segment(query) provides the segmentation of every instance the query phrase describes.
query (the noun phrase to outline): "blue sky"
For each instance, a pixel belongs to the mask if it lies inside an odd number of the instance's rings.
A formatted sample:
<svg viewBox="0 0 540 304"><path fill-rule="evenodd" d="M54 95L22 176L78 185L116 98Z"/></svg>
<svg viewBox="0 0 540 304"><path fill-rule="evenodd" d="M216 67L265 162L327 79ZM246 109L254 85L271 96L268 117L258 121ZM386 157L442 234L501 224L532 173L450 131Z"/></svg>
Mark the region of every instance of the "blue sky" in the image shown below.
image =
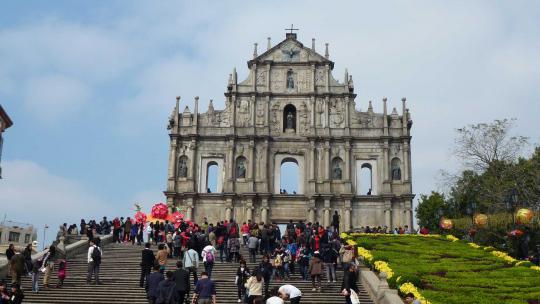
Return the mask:
<svg viewBox="0 0 540 304"><path fill-rule="evenodd" d="M298 39L308 46L315 37L318 51L323 51L325 42L330 43L330 57L335 63L334 77L342 79L345 67L354 77L358 109L366 110L368 101L373 99L374 111L382 111L382 98L387 95L390 107L400 108L400 98L406 95L413 119L413 186L416 193L426 193L438 187L439 169L458 170L450 153L455 129L466 124L508 117L517 118L516 132L538 142L540 138L536 117L540 112L540 56L540 33L539 4L534 1L497 2L485 1L386 1L382 3L336 1L329 7L328 1L229 2L119 1L87 2L57 1L53 4L40 1L0 3L0 102L14 120L14 126L6 131L3 157L4 179L0 181L0 213L7 213L9 219L55 226L64 221L77 222L82 218L131 213L132 202L141 201L147 206L163 198L166 177L168 138L165 127L176 96L181 95L181 108L193 105L193 96L200 96L202 110L212 98L216 108L222 108L228 75L235 66L241 79L245 77L254 41L264 48L268 36L275 45L284 38L284 28L293 23L300 28Z"/></svg>

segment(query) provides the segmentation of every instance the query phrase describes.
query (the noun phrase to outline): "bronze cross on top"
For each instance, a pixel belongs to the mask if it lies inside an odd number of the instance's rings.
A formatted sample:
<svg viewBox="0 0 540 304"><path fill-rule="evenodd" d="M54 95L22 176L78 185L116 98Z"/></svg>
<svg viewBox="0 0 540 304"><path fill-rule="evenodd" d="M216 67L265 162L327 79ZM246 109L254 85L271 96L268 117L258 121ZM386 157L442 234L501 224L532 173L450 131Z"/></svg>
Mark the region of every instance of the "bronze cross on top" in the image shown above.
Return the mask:
<svg viewBox="0 0 540 304"><path fill-rule="evenodd" d="M295 29L293 26L293 24L291 24L291 28L289 29L285 29L286 31L290 31L291 35L293 32L293 31L297 31L300 29Z"/></svg>

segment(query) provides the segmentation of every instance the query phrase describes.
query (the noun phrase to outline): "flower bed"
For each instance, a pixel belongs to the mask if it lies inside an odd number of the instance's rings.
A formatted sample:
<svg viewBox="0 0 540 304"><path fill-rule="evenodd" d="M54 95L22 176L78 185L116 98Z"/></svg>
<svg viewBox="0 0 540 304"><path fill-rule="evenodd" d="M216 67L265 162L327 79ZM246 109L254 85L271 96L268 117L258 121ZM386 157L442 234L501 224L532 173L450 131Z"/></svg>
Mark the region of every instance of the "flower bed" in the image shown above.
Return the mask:
<svg viewBox="0 0 540 304"><path fill-rule="evenodd" d="M359 255L364 257L368 265L378 271L392 272L388 277L390 285L399 289L401 293L412 292L427 299L431 303L525 303L529 299L540 299L540 275L539 268L523 262L516 261L505 253L471 243L460 241L450 236L387 235L361 234L354 234L347 237L348 241L359 245Z"/></svg>

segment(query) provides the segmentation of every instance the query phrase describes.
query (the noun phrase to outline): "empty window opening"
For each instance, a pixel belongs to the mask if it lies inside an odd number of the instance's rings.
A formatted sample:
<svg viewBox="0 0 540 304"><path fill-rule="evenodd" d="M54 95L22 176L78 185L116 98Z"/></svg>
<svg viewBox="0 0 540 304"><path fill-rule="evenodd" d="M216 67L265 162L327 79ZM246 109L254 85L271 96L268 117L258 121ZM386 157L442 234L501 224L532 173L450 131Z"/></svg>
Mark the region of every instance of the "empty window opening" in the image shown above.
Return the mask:
<svg viewBox="0 0 540 304"><path fill-rule="evenodd" d="M216 193L217 191L218 186L219 168L218 164L215 162L209 162L207 166L207 179L206 183L207 187L206 192L209 193Z"/></svg>
<svg viewBox="0 0 540 304"><path fill-rule="evenodd" d="M285 194L290 195L299 194L299 168L298 164L296 160L291 158L287 158L282 161L280 169L280 194Z"/></svg>
<svg viewBox="0 0 540 304"><path fill-rule="evenodd" d="M361 185L360 194L363 195L371 195L372 193L373 179L372 168L370 164L364 164L361 166L360 175L360 187Z"/></svg>

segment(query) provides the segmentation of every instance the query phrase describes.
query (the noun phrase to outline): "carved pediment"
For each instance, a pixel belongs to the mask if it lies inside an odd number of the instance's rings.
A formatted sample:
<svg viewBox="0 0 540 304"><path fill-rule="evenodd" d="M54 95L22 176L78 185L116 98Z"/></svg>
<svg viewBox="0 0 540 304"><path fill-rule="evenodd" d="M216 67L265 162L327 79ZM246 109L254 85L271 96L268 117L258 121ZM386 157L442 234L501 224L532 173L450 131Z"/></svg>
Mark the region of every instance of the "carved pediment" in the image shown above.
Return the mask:
<svg viewBox="0 0 540 304"><path fill-rule="evenodd" d="M266 61L283 62L312 62L314 61L323 63L324 62L332 63L328 59L309 48L304 47L302 43L292 38L287 38L280 43L273 47L256 58L252 61L262 62Z"/></svg>

